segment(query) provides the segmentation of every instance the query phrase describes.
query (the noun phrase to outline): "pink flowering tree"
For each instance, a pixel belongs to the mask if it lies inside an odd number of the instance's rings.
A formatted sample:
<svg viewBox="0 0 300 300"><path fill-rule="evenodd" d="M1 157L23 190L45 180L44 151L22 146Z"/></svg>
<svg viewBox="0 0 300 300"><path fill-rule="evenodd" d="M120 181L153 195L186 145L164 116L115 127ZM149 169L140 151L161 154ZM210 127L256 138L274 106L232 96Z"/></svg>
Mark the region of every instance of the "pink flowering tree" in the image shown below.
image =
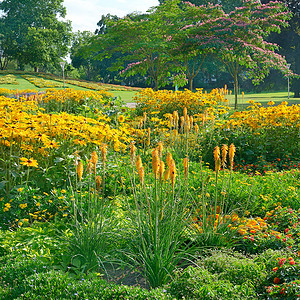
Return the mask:
<svg viewBox="0 0 300 300"><path fill-rule="evenodd" d="M176 23L181 25L180 30L176 31L172 37L173 44L169 46L168 50L172 58L174 63L180 71L186 75L189 83L189 89L193 90L193 80L200 71L204 61L208 55L213 53L215 48L220 46L215 44L216 40L211 38L211 37L208 33L211 25L215 20L221 17L224 13L222 10L220 5L212 5L212 4L196 6L189 2L184 2L181 6L182 11Z"/></svg>
<svg viewBox="0 0 300 300"><path fill-rule="evenodd" d="M199 47L203 47L203 44L214 41L215 45L213 49L215 55L224 62L229 72L232 76L234 80L235 102L235 108L237 108L238 74L242 69L246 71L248 76L252 79L254 83L258 83L263 80L271 68L280 70L284 73L287 74L286 59L275 52L279 47L275 44L269 43L265 41L266 37L272 32L280 32L280 26L287 26L287 20L290 16L282 2L272 2L262 5L260 1L252 0L245 0L243 7L236 7L236 9L228 14L224 13L222 17L209 21L209 27L205 36L199 36L198 31L203 31L195 27L191 28L190 33L194 38L199 37Z"/></svg>

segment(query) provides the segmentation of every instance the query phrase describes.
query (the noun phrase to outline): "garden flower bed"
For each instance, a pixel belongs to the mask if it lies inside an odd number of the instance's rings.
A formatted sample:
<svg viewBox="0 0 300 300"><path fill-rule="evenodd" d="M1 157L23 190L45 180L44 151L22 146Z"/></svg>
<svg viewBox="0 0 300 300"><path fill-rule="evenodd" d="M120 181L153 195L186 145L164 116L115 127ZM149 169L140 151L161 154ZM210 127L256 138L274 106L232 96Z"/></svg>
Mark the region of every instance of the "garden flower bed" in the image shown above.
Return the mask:
<svg viewBox="0 0 300 300"><path fill-rule="evenodd" d="M17 80L16 81L16 76L15 76L11 74L7 75L4 75L0 77L0 85L3 84L10 84L17 85L19 84Z"/></svg>
<svg viewBox="0 0 300 300"><path fill-rule="evenodd" d="M104 84L100 82L96 83L94 83L82 80L69 79L65 79L65 82L72 85L86 88L98 91L138 91L141 89L139 88L110 84ZM46 78L53 80L59 81L63 81L64 80L60 78L55 76L45 74L43 77Z"/></svg>
<svg viewBox="0 0 300 300"><path fill-rule="evenodd" d="M49 90L44 94L23 98L21 90L15 98L8 97L10 90L0 91L0 146L0 212L1 216L0 257L3 267L0 272L0 296L4 299L107 299L295 299L300 295L299 273L300 259L300 209L299 130L300 110L298 105L287 108L286 103L261 109L255 102L244 112L234 112L227 106L224 90L215 90L208 94L200 90L195 93L143 90L137 96L137 109L130 109L117 102L106 92L84 92L68 89L59 91Z"/></svg>
<svg viewBox="0 0 300 300"><path fill-rule="evenodd" d="M63 85L57 82L43 79L44 78L39 78L34 76L28 75L22 75L23 78L27 80L31 83L35 85L36 87L43 88L53 88L58 87L62 88L63 86Z"/></svg>

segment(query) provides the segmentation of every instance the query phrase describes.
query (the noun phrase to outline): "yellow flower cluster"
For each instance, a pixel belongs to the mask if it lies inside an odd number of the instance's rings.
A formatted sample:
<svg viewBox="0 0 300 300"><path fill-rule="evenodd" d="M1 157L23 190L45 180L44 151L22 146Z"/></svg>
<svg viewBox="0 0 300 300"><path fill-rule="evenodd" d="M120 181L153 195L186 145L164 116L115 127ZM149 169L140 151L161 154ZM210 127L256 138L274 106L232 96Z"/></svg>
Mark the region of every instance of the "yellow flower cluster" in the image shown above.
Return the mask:
<svg viewBox="0 0 300 300"><path fill-rule="evenodd" d="M10 84L17 85L19 84L17 80L16 81L16 76L10 74L8 75L7 75L0 77L0 84Z"/></svg>
<svg viewBox="0 0 300 300"><path fill-rule="evenodd" d="M270 101L268 107L261 107L261 104L250 101L252 105L248 107L248 110L240 112L236 112L231 116L229 121L226 123L225 127L230 128L234 128L242 126L250 128L252 130L263 128L276 127L300 127L300 104L296 105L288 106L288 103L285 101L277 106L272 106L275 102Z"/></svg>
<svg viewBox="0 0 300 300"><path fill-rule="evenodd" d="M53 81L46 80L41 78L33 77L35 76L26 75L22 75L23 78L27 80L31 83L35 85L36 87L43 88L51 88L58 87L62 87L64 86L60 83Z"/></svg>
<svg viewBox="0 0 300 300"><path fill-rule="evenodd" d="M267 222L263 219L259 217L253 218L248 218L244 217L240 218L235 212L229 215L224 215L220 213L220 208L221 207L217 206L215 214L210 214L205 218L200 214L200 219L198 215L193 215L194 226L199 232L203 232L202 224L202 220L205 220L207 224L203 224L206 226L213 226L215 230L219 226L223 224L227 224L227 226L230 230L237 231L239 234L244 236L249 235L254 235L255 233L266 232L269 227ZM270 234L274 235L276 231L270 230ZM197 213L201 212L198 209Z"/></svg>
<svg viewBox="0 0 300 300"><path fill-rule="evenodd" d="M9 211L10 207L11 209L11 204L10 203L6 203L4 206L3 212Z"/></svg>
<svg viewBox="0 0 300 300"><path fill-rule="evenodd" d="M63 103L68 100L69 101L79 102L87 98L91 98L96 101L103 102L103 97L112 97L113 95L105 91L88 91L69 89L61 90L51 89L47 89L46 92L40 100L41 100L45 103L47 103L51 101L54 101Z"/></svg>
<svg viewBox="0 0 300 300"><path fill-rule="evenodd" d="M10 147L13 144L17 144L19 148L27 153L32 152L37 152L44 154L51 149L59 147L60 143L67 140L70 144L85 145L89 144L102 145L103 142L110 143L117 152L126 148L125 143L129 142L131 134L131 130L126 123L121 123L118 129L111 128L108 122L111 120L107 117L99 114L98 120L96 120L82 116L75 116L67 113L53 114L46 114L41 112L36 103L32 100L22 102L17 100L0 96L0 144Z"/></svg>
<svg viewBox="0 0 300 300"><path fill-rule="evenodd" d="M18 97L22 96L23 93L33 93L37 94L39 92L36 90L31 89L19 90L21 91L17 90L13 90L4 88L0 88L0 95L2 96L15 95L18 99Z"/></svg>
<svg viewBox="0 0 300 300"><path fill-rule="evenodd" d="M191 92L190 90L180 91L172 91L164 90L154 91L149 88L147 88L138 93L134 99L134 100L145 112L160 111L161 114L170 113L175 110L179 111L180 115L185 107L190 113L190 115L194 115L206 111L209 116L214 115L221 115L227 113L229 109L228 104L228 100L224 98L223 94L220 90L216 89L213 90L209 93L203 92L202 89L199 89L195 92Z"/></svg>
<svg viewBox="0 0 300 300"><path fill-rule="evenodd" d="M268 225L265 220L259 217L257 217L252 219L250 218L235 219L235 221L239 221L240 224L238 226L238 233L242 234L240 235L250 234L254 234L260 231L266 230L268 227Z"/></svg>
<svg viewBox="0 0 300 300"><path fill-rule="evenodd" d="M9 95L13 93L13 91L9 89L4 88L0 88L0 95Z"/></svg>
<svg viewBox="0 0 300 300"><path fill-rule="evenodd" d="M27 203L23 203L25 204L21 204L18 206L22 209L26 208L27 207Z"/></svg>

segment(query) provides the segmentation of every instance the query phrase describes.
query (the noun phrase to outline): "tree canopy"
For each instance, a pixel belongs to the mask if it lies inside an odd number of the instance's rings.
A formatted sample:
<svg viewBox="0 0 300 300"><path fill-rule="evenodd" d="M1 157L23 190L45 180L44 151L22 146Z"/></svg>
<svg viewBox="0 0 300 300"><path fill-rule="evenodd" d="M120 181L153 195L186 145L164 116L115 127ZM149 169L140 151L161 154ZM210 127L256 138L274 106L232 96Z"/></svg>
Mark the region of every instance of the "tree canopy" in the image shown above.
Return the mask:
<svg viewBox="0 0 300 300"><path fill-rule="evenodd" d="M169 38L173 34L180 29L179 23L174 22L180 14L180 9L177 4L178 1L170 1L162 7L158 7L146 14L140 15L132 14L118 20L112 19L108 20L108 25L106 34L97 36L94 41L92 51L96 51L99 53L97 58L101 59L109 58L115 53L121 53L123 54L115 63L112 69L119 70L121 75L132 76L139 74L143 76L150 76L155 84L155 89L165 84L168 79L170 70L175 65L171 63L169 54L166 50L172 43Z"/></svg>
<svg viewBox="0 0 300 300"><path fill-rule="evenodd" d="M59 19L65 17L66 11L62 4L64 0L3 0L0 4L0 9L3 14L0 20L0 45L4 52L4 56L10 59L16 59L20 65L29 64L34 67L38 67L50 63L54 64L59 58L67 54L71 35L71 23Z"/></svg>

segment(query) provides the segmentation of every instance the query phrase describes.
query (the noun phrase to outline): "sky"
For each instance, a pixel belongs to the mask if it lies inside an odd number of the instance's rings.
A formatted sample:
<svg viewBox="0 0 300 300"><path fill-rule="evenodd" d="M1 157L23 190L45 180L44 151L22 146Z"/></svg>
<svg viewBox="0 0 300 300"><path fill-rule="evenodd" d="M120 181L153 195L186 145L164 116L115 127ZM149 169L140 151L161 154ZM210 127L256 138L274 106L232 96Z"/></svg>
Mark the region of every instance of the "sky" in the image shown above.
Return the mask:
<svg viewBox="0 0 300 300"><path fill-rule="evenodd" d="M67 12L66 19L72 21L72 27L74 32L87 30L94 32L97 27L97 23L101 18L101 16L109 13L112 15L116 15L122 17L129 13L136 12L145 12L151 7L156 6L159 4L158 0L64 0L63 4L66 8Z"/></svg>

